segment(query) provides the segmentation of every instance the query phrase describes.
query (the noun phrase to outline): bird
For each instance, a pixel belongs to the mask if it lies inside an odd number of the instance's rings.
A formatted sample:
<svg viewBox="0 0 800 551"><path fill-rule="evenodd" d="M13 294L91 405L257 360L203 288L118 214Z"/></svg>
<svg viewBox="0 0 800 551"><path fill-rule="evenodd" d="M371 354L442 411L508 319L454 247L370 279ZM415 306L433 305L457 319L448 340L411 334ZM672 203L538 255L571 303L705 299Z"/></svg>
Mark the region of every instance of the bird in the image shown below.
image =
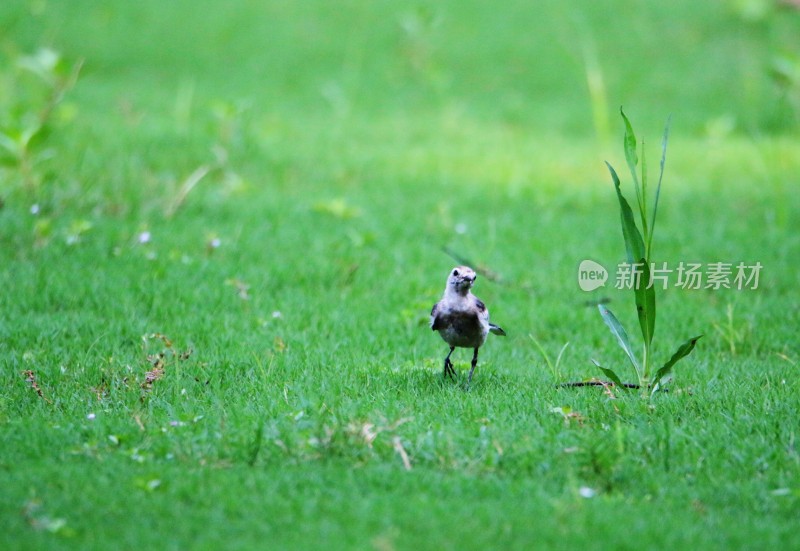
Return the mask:
<svg viewBox="0 0 800 551"><path fill-rule="evenodd" d="M489 312L485 304L472 293L471 289L477 277L474 270L466 266L457 266L450 271L442 299L434 305L431 311L430 326L433 331L438 331L443 340L450 346L450 351L445 359L443 377L454 378L455 372L450 357L456 347L475 349L466 386L469 386L477 365L479 348L484 344L489 332L501 336L506 336L506 332L501 327L489 322Z"/></svg>

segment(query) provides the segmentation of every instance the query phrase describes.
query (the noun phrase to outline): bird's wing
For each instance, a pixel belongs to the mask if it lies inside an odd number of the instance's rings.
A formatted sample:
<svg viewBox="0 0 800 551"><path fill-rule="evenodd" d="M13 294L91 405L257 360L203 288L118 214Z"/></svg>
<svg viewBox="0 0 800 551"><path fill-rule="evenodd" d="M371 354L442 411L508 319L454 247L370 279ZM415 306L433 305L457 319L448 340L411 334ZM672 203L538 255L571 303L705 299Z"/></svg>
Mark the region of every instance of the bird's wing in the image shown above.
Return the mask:
<svg viewBox="0 0 800 551"><path fill-rule="evenodd" d="M479 317L487 322L489 326L489 331L497 335L502 336L506 336L505 331L500 327L492 323L488 322L489 316L488 310L485 305L481 300L476 297L475 302L478 312Z"/></svg>
<svg viewBox="0 0 800 551"><path fill-rule="evenodd" d="M478 317L482 323L488 323L489 317L489 312L485 304L479 299L475 296L474 302L477 312Z"/></svg>
<svg viewBox="0 0 800 551"><path fill-rule="evenodd" d="M433 307L431 311L431 315L430 324L432 330L437 330L443 327L441 319L439 315L440 303L436 303Z"/></svg>

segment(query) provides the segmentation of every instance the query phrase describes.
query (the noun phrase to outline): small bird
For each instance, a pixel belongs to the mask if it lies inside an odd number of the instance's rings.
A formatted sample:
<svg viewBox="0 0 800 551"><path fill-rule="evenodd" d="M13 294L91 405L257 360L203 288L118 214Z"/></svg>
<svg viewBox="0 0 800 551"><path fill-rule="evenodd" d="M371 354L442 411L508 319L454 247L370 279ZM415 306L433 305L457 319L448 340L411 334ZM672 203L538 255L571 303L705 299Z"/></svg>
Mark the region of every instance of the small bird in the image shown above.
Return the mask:
<svg viewBox="0 0 800 551"><path fill-rule="evenodd" d="M430 325L433 331L438 331L443 340L450 346L450 351L445 359L443 376L454 378L455 372L450 357L456 347L469 348L474 349L467 385L470 384L477 362L479 349L485 341L489 332L502 336L506 335L505 331L498 326L489 322L489 312L484 303L470 292L477 276L474 270L465 266L458 266L453 269L448 276L446 287L442 299L432 308Z"/></svg>

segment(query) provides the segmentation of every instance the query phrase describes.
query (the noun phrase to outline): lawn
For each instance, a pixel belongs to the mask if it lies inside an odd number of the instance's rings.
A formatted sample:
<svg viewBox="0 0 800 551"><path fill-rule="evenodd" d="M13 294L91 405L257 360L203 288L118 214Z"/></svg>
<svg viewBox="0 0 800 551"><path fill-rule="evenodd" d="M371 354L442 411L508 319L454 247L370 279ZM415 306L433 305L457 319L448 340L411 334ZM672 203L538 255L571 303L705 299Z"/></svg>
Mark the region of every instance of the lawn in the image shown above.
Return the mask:
<svg viewBox="0 0 800 551"><path fill-rule="evenodd" d="M800 500L797 260L800 256L800 10L770 2L505 2L203 2L10 0L0 4L0 161L0 549L665 549L800 549ZM615 268L625 257L616 196L603 160L616 166L629 199L634 195L622 147L621 104L644 142L652 177L656 175L664 122L671 115L671 132L653 253L657 262L762 264L757 288L684 289L674 283L659 292L654 354L662 364L687 337L704 334L693 353L678 364L668 390L649 399L618 389L558 387L559 383L602 377L592 358L634 381L634 375L593 303L605 301L637 341L633 293L615 288ZM428 326L429 309L440 297L456 256L481 270L475 289L509 337L489 338L468 391L469 350L454 353L458 382L441 378L447 346ZM605 286L587 293L578 286L578 265L588 258L611 271ZM24 129L46 118L47 126L18 156L10 154Z"/></svg>

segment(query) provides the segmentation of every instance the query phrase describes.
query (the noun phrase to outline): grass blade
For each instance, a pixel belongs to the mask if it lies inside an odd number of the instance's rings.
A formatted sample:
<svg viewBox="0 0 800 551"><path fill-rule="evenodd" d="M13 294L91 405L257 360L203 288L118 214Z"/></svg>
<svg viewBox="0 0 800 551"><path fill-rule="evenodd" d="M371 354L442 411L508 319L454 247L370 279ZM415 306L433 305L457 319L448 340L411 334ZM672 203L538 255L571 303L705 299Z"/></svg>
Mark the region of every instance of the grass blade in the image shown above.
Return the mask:
<svg viewBox="0 0 800 551"><path fill-rule="evenodd" d="M546 363L552 374L554 378L558 378L557 375L557 366L558 365L554 366L544 348L536 338L531 334L529 334L529 338L533 341L535 345L538 349ZM560 353L559 358L560 360Z"/></svg>
<svg viewBox="0 0 800 551"><path fill-rule="evenodd" d="M564 353L570 344L568 340L563 346L559 352L558 356L557 356L555 364L556 368L557 369L560 364L560 362Z"/></svg>
<svg viewBox="0 0 800 551"><path fill-rule="evenodd" d="M623 384L621 380L618 376L612 369L601 366L595 359L590 360L593 362L595 366L599 368L617 387L622 388L627 390L627 387Z"/></svg>
<svg viewBox="0 0 800 551"><path fill-rule="evenodd" d="M641 234L636 226L632 210L629 204L621 192L620 181L616 171L607 161L606 163L612 178L620 205L621 224L627 253L628 263L633 264L640 259L645 257L644 242Z"/></svg>
<svg viewBox="0 0 800 551"><path fill-rule="evenodd" d="M653 392L655 392L660 381L665 377L670 374L674 365L683 358L690 354L695 347L698 341L704 335L701 335L690 339L681 345L673 355L657 372L654 378L653 387Z"/></svg>
<svg viewBox="0 0 800 551"><path fill-rule="evenodd" d="M640 367L629 341L627 333L621 324L610 310L601 304L598 308L602 317L606 324L617 339L620 346L626 353L640 379L641 379L641 372Z"/></svg>
<svg viewBox="0 0 800 551"><path fill-rule="evenodd" d="M646 258L651 258L651 248L659 200L662 180L665 166L666 154L669 132L671 121L671 115L667 120L662 141L662 153L660 163L660 168L655 197L652 216L650 226L650 232L648 238L646 253Z"/></svg>
<svg viewBox="0 0 800 551"><path fill-rule="evenodd" d="M165 211L165 215L167 218L171 218L183 204L194 187L213 169L206 165L202 165L185 179L172 202Z"/></svg>
<svg viewBox="0 0 800 551"><path fill-rule="evenodd" d="M570 343L566 342L560 350L556 358L555 363L551 362L549 356L539 341L531 334L529 334L529 338L533 341L536 347L537 347L551 372L554 378L558 379L560 375L559 370L559 366L563 355Z"/></svg>
<svg viewBox="0 0 800 551"><path fill-rule="evenodd" d="M647 242L650 240L650 235L648 231L647 206L647 183L648 179L647 172L647 167L645 143L644 139L642 139L641 162L641 212L642 232Z"/></svg>

